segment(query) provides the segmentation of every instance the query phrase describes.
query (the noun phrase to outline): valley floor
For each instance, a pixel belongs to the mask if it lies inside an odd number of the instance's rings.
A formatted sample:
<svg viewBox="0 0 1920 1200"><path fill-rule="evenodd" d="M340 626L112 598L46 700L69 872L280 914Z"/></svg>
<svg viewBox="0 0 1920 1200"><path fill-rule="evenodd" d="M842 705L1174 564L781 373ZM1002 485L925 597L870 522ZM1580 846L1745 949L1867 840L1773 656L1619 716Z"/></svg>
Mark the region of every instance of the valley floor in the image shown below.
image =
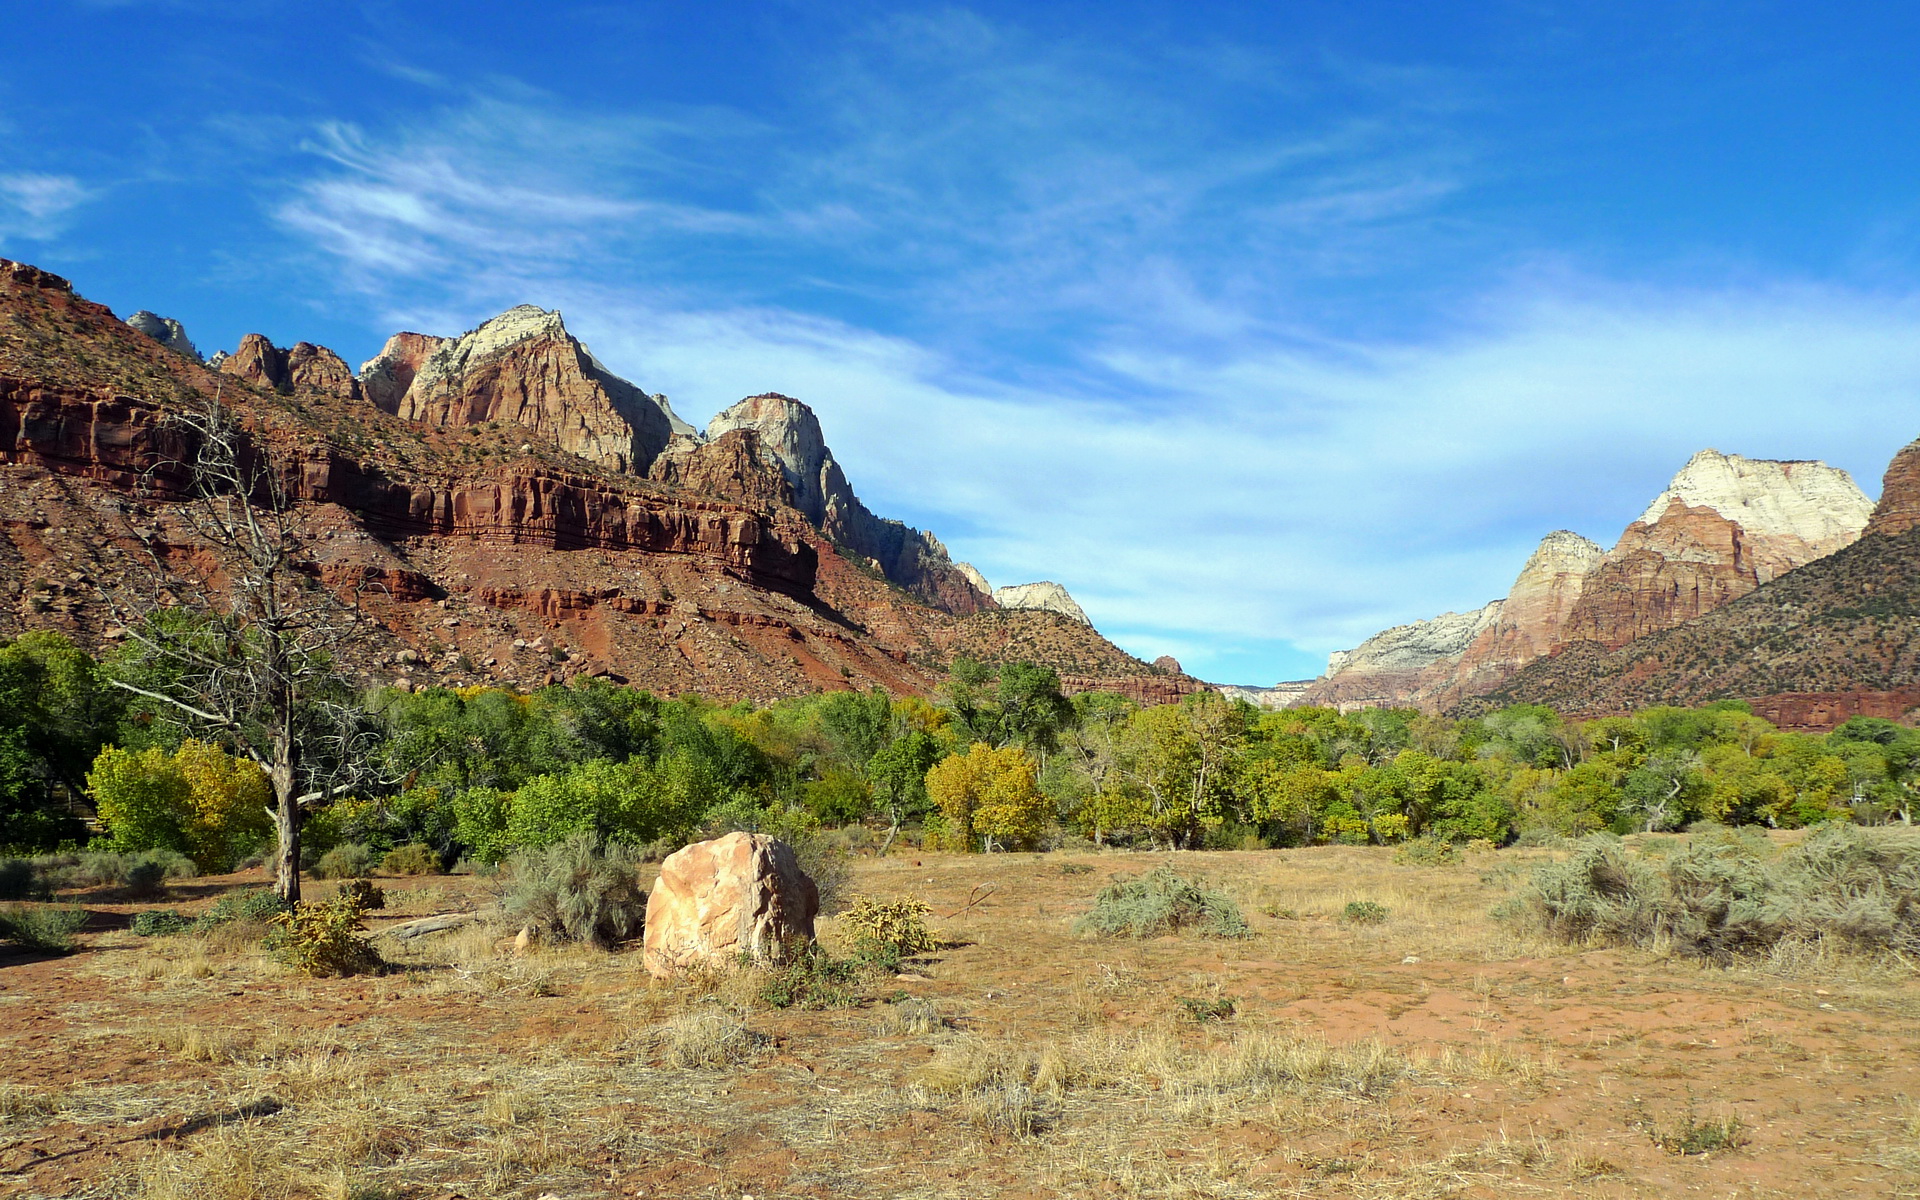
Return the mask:
<svg viewBox="0 0 1920 1200"><path fill-rule="evenodd" d="M859 1005L818 1011L767 1008L747 979L651 982L634 952L547 949L516 957L499 929L452 931L386 950L406 970L382 977L309 981L235 936L136 938L124 926L134 907L81 896L94 915L81 952L66 958L0 957L0 1193L25 1196L438 1198L447 1197L1113 1197L1920 1196L1920 979L1841 961L1716 969L1619 950L1579 950L1521 940L1486 916L1545 851L1488 851L1455 866L1398 866L1384 849L1324 848L1253 853L922 856L859 861L855 891L927 900L949 948L862 987ZM1245 941L1084 939L1069 928L1108 877L1171 859L1239 898L1255 934ZM491 901L490 881L462 876L381 881L391 900L375 927ZM170 905L190 911L257 877L181 882ZM1352 926L1340 914L1355 899L1386 906L1384 923Z"/></svg>

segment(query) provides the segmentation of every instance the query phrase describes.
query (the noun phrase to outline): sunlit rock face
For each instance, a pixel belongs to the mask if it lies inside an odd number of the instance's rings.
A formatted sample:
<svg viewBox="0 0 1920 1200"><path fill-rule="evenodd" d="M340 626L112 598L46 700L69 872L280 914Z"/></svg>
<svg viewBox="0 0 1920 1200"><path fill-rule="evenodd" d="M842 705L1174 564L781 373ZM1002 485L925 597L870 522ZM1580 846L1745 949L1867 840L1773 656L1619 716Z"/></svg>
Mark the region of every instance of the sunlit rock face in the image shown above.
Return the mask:
<svg viewBox="0 0 1920 1200"><path fill-rule="evenodd" d="M1792 569L1828 555L1860 538L1875 507L1846 472L1821 462L1755 460L1706 449L1695 455L1627 530L1586 582L1557 642L1593 641L1616 648L1636 637L1694 619L1748 593Z"/></svg>
<svg viewBox="0 0 1920 1200"><path fill-rule="evenodd" d="M457 338L444 340L401 334L361 369L375 403L405 419L443 428L497 422L517 425L565 450L611 470L643 474L674 436L692 434L694 429L674 415L664 396L654 396L607 370L566 328L559 312L522 304ZM397 380L407 377L406 388L395 397Z"/></svg>
<svg viewBox="0 0 1920 1200"><path fill-rule="evenodd" d="M1058 613L1081 623L1091 625L1090 619L1063 586L1050 580L1007 586L993 590L992 596L995 603L1003 609L1036 609Z"/></svg>

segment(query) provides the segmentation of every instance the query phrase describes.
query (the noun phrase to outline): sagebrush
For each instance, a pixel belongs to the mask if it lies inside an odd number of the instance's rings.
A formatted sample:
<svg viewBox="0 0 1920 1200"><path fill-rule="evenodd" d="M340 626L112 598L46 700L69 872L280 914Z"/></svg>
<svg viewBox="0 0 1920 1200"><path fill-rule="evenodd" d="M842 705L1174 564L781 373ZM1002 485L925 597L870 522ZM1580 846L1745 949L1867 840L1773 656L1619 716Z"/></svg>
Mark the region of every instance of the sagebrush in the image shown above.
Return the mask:
<svg viewBox="0 0 1920 1200"><path fill-rule="evenodd" d="M1251 933L1237 904L1229 896L1199 880L1181 876L1165 864L1141 876L1116 879L1097 895L1091 908L1076 924L1077 931L1104 936L1149 937L1188 930L1209 937L1240 938Z"/></svg>
<svg viewBox="0 0 1920 1200"><path fill-rule="evenodd" d="M1566 940L1670 948L1682 954L1716 960L1769 951L1787 942L1831 942L1858 953L1920 954L1920 830L1862 828L1832 822L1809 835L1804 842L1777 855L1760 839L1724 836L1700 837L1660 859L1632 853L1620 840L1602 835L1580 841L1570 858L1535 870L1522 909L1547 931Z"/></svg>
<svg viewBox="0 0 1920 1200"><path fill-rule="evenodd" d="M639 882L637 853L617 843L603 843L591 834L579 834L543 849L523 851L513 856L508 865L509 884L501 903L507 914L548 937L608 947L639 932L645 923L647 897Z"/></svg>

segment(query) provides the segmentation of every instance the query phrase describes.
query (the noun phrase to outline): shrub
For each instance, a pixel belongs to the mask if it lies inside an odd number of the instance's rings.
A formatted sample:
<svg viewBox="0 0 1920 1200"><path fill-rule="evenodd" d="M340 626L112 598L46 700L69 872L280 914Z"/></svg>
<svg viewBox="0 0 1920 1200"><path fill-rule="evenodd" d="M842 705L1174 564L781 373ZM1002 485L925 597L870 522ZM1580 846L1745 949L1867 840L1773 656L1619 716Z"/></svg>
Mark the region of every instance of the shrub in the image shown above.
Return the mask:
<svg viewBox="0 0 1920 1200"><path fill-rule="evenodd" d="M1534 873L1520 909L1547 931L1566 940L1670 947L1682 953L1723 962L1738 954L1766 952L1785 942L1835 942L1861 953L1920 954L1920 831L1867 830L1836 822L1821 826L1802 843L1774 859L1757 840L1735 836L1698 838L1658 863L1632 854L1616 839L1603 836L1582 840L1568 860L1543 866Z"/></svg>
<svg viewBox="0 0 1920 1200"><path fill-rule="evenodd" d="M352 895L343 894L325 902L301 902L272 916L266 946L286 963L312 976L345 976L383 971L386 965L369 941L358 935L364 929L363 912Z"/></svg>
<svg viewBox="0 0 1920 1200"><path fill-rule="evenodd" d="M386 907L386 897L383 889L366 879L357 878L344 881L337 892L338 898L363 912L381 910Z"/></svg>
<svg viewBox="0 0 1920 1200"><path fill-rule="evenodd" d="M1340 919L1351 924L1379 924L1387 919L1390 910L1375 901L1353 901L1344 906Z"/></svg>
<svg viewBox="0 0 1920 1200"><path fill-rule="evenodd" d="M264 888L224 896L194 921L194 932L203 932L234 922L266 922L285 911L286 905L275 892Z"/></svg>
<svg viewBox="0 0 1920 1200"><path fill-rule="evenodd" d="M1436 839L1424 837L1405 842L1396 848L1393 858L1397 864L1430 866L1458 864L1461 860L1460 850L1454 844Z"/></svg>
<svg viewBox="0 0 1920 1200"><path fill-rule="evenodd" d="M87 776L87 785L116 850L129 851L164 849L186 853L202 870L226 870L272 831L266 811L271 792L264 774L255 764L234 757L218 746L189 740L171 754L157 747L135 752L110 746L99 754Z"/></svg>
<svg viewBox="0 0 1920 1200"><path fill-rule="evenodd" d="M814 1010L852 1006L859 998L854 986L862 973L862 964L852 959L835 959L815 943L810 943L788 954L776 965L764 969L762 980L756 994L759 1000L772 1008Z"/></svg>
<svg viewBox="0 0 1920 1200"><path fill-rule="evenodd" d="M603 845L595 835L583 832L545 849L520 851L508 863L512 882L503 900L504 911L552 937L607 947L641 929L645 920L646 896L639 883L634 852L618 844Z"/></svg>
<svg viewBox="0 0 1920 1200"><path fill-rule="evenodd" d="M9 940L31 949L54 953L67 953L77 948L73 936L86 922L86 910L75 908L9 907L0 910L0 940Z"/></svg>
<svg viewBox="0 0 1920 1200"><path fill-rule="evenodd" d="M840 918L861 957L897 962L901 959L930 952L938 947L939 941L926 926L924 918L930 910L928 905L916 899L885 901L870 896L856 896Z"/></svg>
<svg viewBox="0 0 1920 1200"><path fill-rule="evenodd" d="M416 843L392 849L382 858L380 866L383 871L396 875L434 875L443 873L442 861L432 848L423 844Z"/></svg>
<svg viewBox="0 0 1920 1200"><path fill-rule="evenodd" d="M363 878L371 874L374 866L374 857L370 848L360 843L342 843L327 851L313 867L312 872L317 878L330 879Z"/></svg>
<svg viewBox="0 0 1920 1200"><path fill-rule="evenodd" d="M0 858L0 900L14 901L48 899L51 895L51 891L31 860L20 858Z"/></svg>
<svg viewBox="0 0 1920 1200"><path fill-rule="evenodd" d="M748 1061L762 1052L772 1041L767 1036L750 1030L738 1017L720 1007L707 1007L670 1020L660 1027L655 1036L669 1065L685 1069L726 1067Z"/></svg>
<svg viewBox="0 0 1920 1200"><path fill-rule="evenodd" d="M131 932L138 936L167 936L185 932L194 928L194 920L172 910L148 910L136 914L131 923Z"/></svg>
<svg viewBox="0 0 1920 1200"><path fill-rule="evenodd" d="M1251 934L1237 905L1224 893L1196 880L1183 877L1164 864L1142 876L1115 879L1096 897L1092 908L1076 924L1076 930L1104 936L1148 937L1190 929L1204 936L1238 938Z"/></svg>
<svg viewBox="0 0 1920 1200"><path fill-rule="evenodd" d="M1204 1023L1226 1019L1234 1015L1237 1007L1232 999L1223 997L1176 997L1177 1002L1196 1023Z"/></svg>

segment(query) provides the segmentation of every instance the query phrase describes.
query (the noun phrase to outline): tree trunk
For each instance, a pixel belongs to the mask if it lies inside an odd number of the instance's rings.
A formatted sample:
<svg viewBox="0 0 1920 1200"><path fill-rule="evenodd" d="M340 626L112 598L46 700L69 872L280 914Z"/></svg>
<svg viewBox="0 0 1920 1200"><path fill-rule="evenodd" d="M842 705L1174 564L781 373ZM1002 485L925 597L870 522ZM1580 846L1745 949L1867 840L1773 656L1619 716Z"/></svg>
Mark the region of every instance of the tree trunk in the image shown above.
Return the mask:
<svg viewBox="0 0 1920 1200"><path fill-rule="evenodd" d="M297 795L292 731L288 720L275 732L274 759L269 775L275 796L274 820L277 834L276 871L276 894L289 906L301 899L300 870L300 807Z"/></svg>

